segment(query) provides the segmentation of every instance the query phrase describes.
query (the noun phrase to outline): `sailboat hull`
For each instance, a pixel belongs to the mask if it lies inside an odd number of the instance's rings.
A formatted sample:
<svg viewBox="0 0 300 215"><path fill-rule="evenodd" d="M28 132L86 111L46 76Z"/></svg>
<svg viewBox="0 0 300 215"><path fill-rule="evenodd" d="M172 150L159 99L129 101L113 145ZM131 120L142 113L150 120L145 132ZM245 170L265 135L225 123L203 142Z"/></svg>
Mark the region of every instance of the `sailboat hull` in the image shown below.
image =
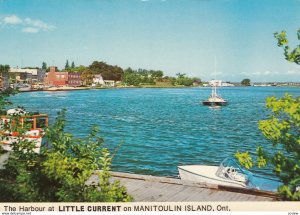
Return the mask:
<svg viewBox="0 0 300 215"><path fill-rule="evenodd" d="M210 106L225 106L229 103L225 101L220 102L214 101L203 101L203 103L202 101L203 105Z"/></svg>

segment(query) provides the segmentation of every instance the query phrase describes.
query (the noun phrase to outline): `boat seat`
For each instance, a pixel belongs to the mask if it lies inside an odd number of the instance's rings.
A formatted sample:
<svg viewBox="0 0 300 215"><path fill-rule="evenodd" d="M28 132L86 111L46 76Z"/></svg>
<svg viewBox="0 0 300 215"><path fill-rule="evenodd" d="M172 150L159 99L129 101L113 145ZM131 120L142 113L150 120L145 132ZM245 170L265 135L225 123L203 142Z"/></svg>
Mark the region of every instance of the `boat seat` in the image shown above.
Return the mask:
<svg viewBox="0 0 300 215"><path fill-rule="evenodd" d="M238 172L237 171L234 167L226 167L225 170L225 176L229 176L227 177L230 178L232 180L241 182L246 183L246 181L247 181L245 176L242 174Z"/></svg>

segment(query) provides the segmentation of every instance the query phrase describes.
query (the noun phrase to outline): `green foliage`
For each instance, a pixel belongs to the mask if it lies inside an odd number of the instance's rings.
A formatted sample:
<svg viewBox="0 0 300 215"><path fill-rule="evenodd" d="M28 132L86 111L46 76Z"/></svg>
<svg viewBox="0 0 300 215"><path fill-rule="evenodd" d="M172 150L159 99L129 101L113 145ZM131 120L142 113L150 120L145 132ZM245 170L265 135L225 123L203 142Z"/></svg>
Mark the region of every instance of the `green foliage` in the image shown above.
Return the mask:
<svg viewBox="0 0 300 215"><path fill-rule="evenodd" d="M4 65L0 64L0 74L7 73L9 72L10 66L8 65Z"/></svg>
<svg viewBox="0 0 300 215"><path fill-rule="evenodd" d="M11 88L7 88L9 89L5 89L5 90L0 92L0 115L4 115L6 114L5 107L7 105L13 104L8 100L9 96L14 95L18 92L17 91Z"/></svg>
<svg viewBox="0 0 300 215"><path fill-rule="evenodd" d="M91 85L93 81L93 79L95 75L95 73L91 70L87 68L83 71L82 70L81 77L82 82L83 80L84 85Z"/></svg>
<svg viewBox="0 0 300 215"><path fill-rule="evenodd" d="M123 80L123 82L127 85L132 86L130 85L137 86L141 84L141 76L135 71L130 68L129 68L124 71Z"/></svg>
<svg viewBox="0 0 300 215"><path fill-rule="evenodd" d="M95 126L88 137L84 138L75 138L71 134L64 132L65 122L65 111L59 113L55 123L51 126L47 128L45 136L48 147L43 147L39 154L32 152L35 145L22 137L27 128L19 129L20 137L13 145L13 151L5 165L5 169L0 169L0 201L11 202L45 202L50 201L54 202L59 201L67 202L106 201L116 202L119 201L129 201L133 199L127 194L125 187L121 186L118 181L110 182L110 176L111 157L108 149L103 147L103 139L97 135L98 130ZM94 174L96 169L102 169L98 173L99 179L99 183L94 185L87 184L88 179Z"/></svg>
<svg viewBox="0 0 300 215"><path fill-rule="evenodd" d="M127 68L124 72L123 78L122 79L123 83L130 86L131 85L135 86L144 85L155 85L156 83L156 81L161 81L163 76L163 72L159 70L157 71L153 70L149 70L143 69L134 70L130 68Z"/></svg>
<svg viewBox="0 0 300 215"><path fill-rule="evenodd" d="M252 158L249 154L249 152L245 152L241 153L240 152L236 152L235 157L239 162L241 165L248 169L252 168L253 166Z"/></svg>
<svg viewBox="0 0 300 215"><path fill-rule="evenodd" d="M101 74L104 80L109 80L120 81L122 77L124 72L123 69L117 66L113 66L103 62L94 61L88 68L94 73L92 74Z"/></svg>
<svg viewBox="0 0 300 215"><path fill-rule="evenodd" d="M75 68L75 64L73 60L71 66L71 69L74 69Z"/></svg>
<svg viewBox="0 0 300 215"><path fill-rule="evenodd" d="M274 37L276 38L278 42L277 44L278 46L283 48L284 50L285 59L291 62L293 62L297 64L300 64L300 46L299 44L296 48L292 49L288 46L288 41L286 31L281 31L280 33L276 32L274 33ZM299 41L300 41L300 27L297 32L297 36Z"/></svg>
<svg viewBox="0 0 300 215"><path fill-rule="evenodd" d="M177 73L177 75L176 73L177 78L172 80L172 84L174 85L187 86L192 86L194 81L194 79L192 78L186 77L186 74Z"/></svg>
<svg viewBox="0 0 300 215"><path fill-rule="evenodd" d="M46 62L42 62L42 69L45 70L47 69L47 65Z"/></svg>
<svg viewBox="0 0 300 215"><path fill-rule="evenodd" d="M70 68L68 60L67 59L65 66L65 70L68 70Z"/></svg>
<svg viewBox="0 0 300 215"><path fill-rule="evenodd" d="M244 79L241 81L241 85L246 86L251 86L251 82L250 79L246 78L248 79Z"/></svg>
<svg viewBox="0 0 300 215"><path fill-rule="evenodd" d="M294 98L290 95L286 94L283 98L278 99L274 97L267 98L266 103L266 107L272 112L268 119L259 121L259 128L264 136L273 147L272 152L267 152L261 145L257 149L257 161L256 165L259 167L263 167L270 163L273 167L274 173L280 178L284 185L279 188L279 192L282 196L284 198L292 200L300 200L300 133L300 97ZM236 156L242 165L246 163L252 163L250 158L242 153L237 152Z"/></svg>

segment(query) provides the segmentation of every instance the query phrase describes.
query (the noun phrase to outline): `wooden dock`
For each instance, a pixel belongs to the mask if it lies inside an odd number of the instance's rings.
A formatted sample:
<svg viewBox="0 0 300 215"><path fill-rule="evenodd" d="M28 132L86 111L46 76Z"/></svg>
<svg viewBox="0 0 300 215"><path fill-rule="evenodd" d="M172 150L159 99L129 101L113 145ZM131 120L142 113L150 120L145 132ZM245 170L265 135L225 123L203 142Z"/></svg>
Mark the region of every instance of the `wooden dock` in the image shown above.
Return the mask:
<svg viewBox="0 0 300 215"><path fill-rule="evenodd" d="M209 201L274 201L279 199L274 193L262 191L245 189L243 188L238 188L202 183L195 183L173 178L144 175L130 174L128 173L112 172L112 180L119 180L127 189L129 194L133 197L135 202L186 202ZM93 175L87 183L90 184L97 183L98 179L97 175Z"/></svg>

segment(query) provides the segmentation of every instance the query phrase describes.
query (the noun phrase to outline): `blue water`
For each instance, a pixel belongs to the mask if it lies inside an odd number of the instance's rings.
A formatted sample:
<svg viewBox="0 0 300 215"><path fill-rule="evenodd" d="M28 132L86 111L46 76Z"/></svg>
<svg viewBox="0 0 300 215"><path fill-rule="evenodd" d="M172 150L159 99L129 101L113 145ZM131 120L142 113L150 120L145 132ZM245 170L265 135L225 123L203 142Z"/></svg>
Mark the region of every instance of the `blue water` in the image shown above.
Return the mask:
<svg viewBox="0 0 300 215"><path fill-rule="evenodd" d="M240 88L235 87L231 88L222 88L219 93L231 103L227 106L220 108L210 108L201 104L202 100L207 99L212 89L206 88L166 89L124 89L72 91L64 92L41 92L19 93L11 99L15 106L23 106L29 111L36 111L49 114L51 123L55 119L57 111L67 108L67 131L72 132L75 136L82 137L89 133L90 129L93 124L99 125L106 144L111 149L115 148L118 144L123 143L113 161L113 170L126 172L159 175L178 175L177 166L184 164L212 164L217 165L225 158L234 154L237 150L255 152L256 145L266 143L257 125L258 121L267 117L268 112L264 107L266 97L273 96L281 97L287 92L295 96L300 96L300 88L268 87L248 87ZM272 173L269 169L261 170L268 174Z"/></svg>

